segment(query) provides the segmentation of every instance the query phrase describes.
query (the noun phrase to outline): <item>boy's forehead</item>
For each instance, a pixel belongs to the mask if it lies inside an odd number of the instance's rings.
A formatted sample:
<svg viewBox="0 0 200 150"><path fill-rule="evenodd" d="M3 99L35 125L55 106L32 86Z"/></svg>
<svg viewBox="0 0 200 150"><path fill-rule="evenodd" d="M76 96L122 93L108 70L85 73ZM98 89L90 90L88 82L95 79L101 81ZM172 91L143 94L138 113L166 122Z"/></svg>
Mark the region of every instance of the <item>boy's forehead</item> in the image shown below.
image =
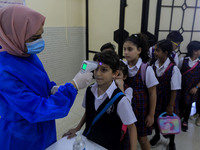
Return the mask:
<svg viewBox="0 0 200 150"><path fill-rule="evenodd" d="M102 62L96 61L98 62L98 66L107 67L111 67L109 65L105 64Z"/></svg>

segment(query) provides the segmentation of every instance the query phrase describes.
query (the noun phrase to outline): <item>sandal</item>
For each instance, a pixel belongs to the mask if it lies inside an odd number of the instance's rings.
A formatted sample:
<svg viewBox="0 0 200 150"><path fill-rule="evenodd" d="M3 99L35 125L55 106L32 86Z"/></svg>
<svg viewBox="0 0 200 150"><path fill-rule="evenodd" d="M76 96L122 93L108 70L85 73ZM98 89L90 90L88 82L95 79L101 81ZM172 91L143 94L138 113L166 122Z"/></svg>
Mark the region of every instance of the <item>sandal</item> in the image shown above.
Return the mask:
<svg viewBox="0 0 200 150"><path fill-rule="evenodd" d="M199 116L196 120L196 125L199 126L200 126L200 118Z"/></svg>
<svg viewBox="0 0 200 150"><path fill-rule="evenodd" d="M193 114L195 115L190 116L191 121L192 120L196 120L199 116L199 114L197 113Z"/></svg>

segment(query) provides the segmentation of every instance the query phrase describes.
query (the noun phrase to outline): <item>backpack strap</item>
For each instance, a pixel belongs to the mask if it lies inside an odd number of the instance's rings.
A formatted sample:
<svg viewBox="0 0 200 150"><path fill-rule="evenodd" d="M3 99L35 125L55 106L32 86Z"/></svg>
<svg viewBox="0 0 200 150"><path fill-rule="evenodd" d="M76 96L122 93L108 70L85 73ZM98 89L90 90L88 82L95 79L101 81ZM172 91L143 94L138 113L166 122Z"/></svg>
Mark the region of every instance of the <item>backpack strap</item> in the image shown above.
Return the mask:
<svg viewBox="0 0 200 150"><path fill-rule="evenodd" d="M86 136L89 134L92 127L97 121L106 111L121 95L125 95L124 94L123 92L120 92L116 94L109 102L99 113L98 115L97 113L97 115L93 120L86 134Z"/></svg>
<svg viewBox="0 0 200 150"><path fill-rule="evenodd" d="M166 69L164 73L168 71L174 64L175 63L170 63Z"/></svg>
<svg viewBox="0 0 200 150"><path fill-rule="evenodd" d="M146 63L142 63L141 66L141 76L143 83L144 84L145 84L146 70L148 66L148 64Z"/></svg>
<svg viewBox="0 0 200 150"><path fill-rule="evenodd" d="M183 75L184 75L189 72L193 70L199 63L199 61L197 61L195 65L191 68L187 70L187 71L182 74Z"/></svg>

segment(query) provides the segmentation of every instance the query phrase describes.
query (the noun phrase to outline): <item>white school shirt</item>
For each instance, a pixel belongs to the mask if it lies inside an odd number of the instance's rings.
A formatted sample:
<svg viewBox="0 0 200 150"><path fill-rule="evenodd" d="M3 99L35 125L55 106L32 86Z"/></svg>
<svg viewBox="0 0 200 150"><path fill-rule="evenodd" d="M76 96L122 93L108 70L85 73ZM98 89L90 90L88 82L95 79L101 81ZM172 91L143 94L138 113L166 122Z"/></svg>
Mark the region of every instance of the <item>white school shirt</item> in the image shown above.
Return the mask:
<svg viewBox="0 0 200 150"><path fill-rule="evenodd" d="M190 57L185 57L185 59L189 59L188 64L191 69L198 61L200 61L199 58L198 58L193 61L192 61ZM182 57L179 62L179 66L178 66L180 70L182 68L182 64L183 64L184 57Z"/></svg>
<svg viewBox="0 0 200 150"><path fill-rule="evenodd" d="M147 88L149 88L159 84L158 80L157 79L153 70L152 66L148 66L146 70L145 79L145 83ZM128 67L129 78L130 77L134 77L137 73L140 68L140 67L142 63L142 59L140 58L139 57L138 61L135 66L131 67L130 68L127 61L124 61L124 62Z"/></svg>
<svg viewBox="0 0 200 150"><path fill-rule="evenodd" d="M129 101L129 99L128 101L125 95L119 102L117 106L117 112L120 118L123 123L123 124L128 125L135 123L137 120L134 113L132 109L132 107ZM107 97L110 99L114 91L117 87L114 81L113 81L109 88L106 91L106 92L98 97L98 84L96 83L93 84L91 88L91 92L94 94L95 100L95 110L97 110L100 105L105 101ZM82 105L85 109L86 108L85 104L86 98L86 92L85 94Z"/></svg>
<svg viewBox="0 0 200 150"><path fill-rule="evenodd" d="M173 58L176 65L178 66L179 64L179 59L178 54L174 51L171 52L176 55L175 56L174 58Z"/></svg>
<svg viewBox="0 0 200 150"><path fill-rule="evenodd" d="M176 65L173 67L171 80L170 82L171 86L171 90L177 90L181 89L181 76L182 78L180 71ZM159 67L159 61L158 59L155 63L156 70L156 73L158 77L162 76L165 71L171 62L169 58L167 58L163 65Z"/></svg>
<svg viewBox="0 0 200 150"><path fill-rule="evenodd" d="M131 104L132 103L133 93L133 89L130 87L128 87L124 92L125 96L126 96L130 103Z"/></svg>
<svg viewBox="0 0 200 150"><path fill-rule="evenodd" d="M179 58L177 53L174 51L170 52L172 53L176 56L173 58L176 65L178 66L179 62ZM149 50L149 57L152 58L152 51L153 47L150 47Z"/></svg>

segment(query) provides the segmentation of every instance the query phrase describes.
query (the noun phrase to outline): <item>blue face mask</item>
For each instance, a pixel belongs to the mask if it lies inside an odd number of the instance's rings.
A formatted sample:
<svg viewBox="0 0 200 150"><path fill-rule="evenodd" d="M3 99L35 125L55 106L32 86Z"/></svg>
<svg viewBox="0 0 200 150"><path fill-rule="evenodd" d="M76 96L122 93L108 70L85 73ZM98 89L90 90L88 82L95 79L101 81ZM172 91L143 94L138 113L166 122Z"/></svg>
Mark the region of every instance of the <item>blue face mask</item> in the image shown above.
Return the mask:
<svg viewBox="0 0 200 150"><path fill-rule="evenodd" d="M28 49L27 53L30 54L35 54L39 53L44 50L45 46L45 41L41 38L37 40L29 43L26 43L27 51Z"/></svg>

